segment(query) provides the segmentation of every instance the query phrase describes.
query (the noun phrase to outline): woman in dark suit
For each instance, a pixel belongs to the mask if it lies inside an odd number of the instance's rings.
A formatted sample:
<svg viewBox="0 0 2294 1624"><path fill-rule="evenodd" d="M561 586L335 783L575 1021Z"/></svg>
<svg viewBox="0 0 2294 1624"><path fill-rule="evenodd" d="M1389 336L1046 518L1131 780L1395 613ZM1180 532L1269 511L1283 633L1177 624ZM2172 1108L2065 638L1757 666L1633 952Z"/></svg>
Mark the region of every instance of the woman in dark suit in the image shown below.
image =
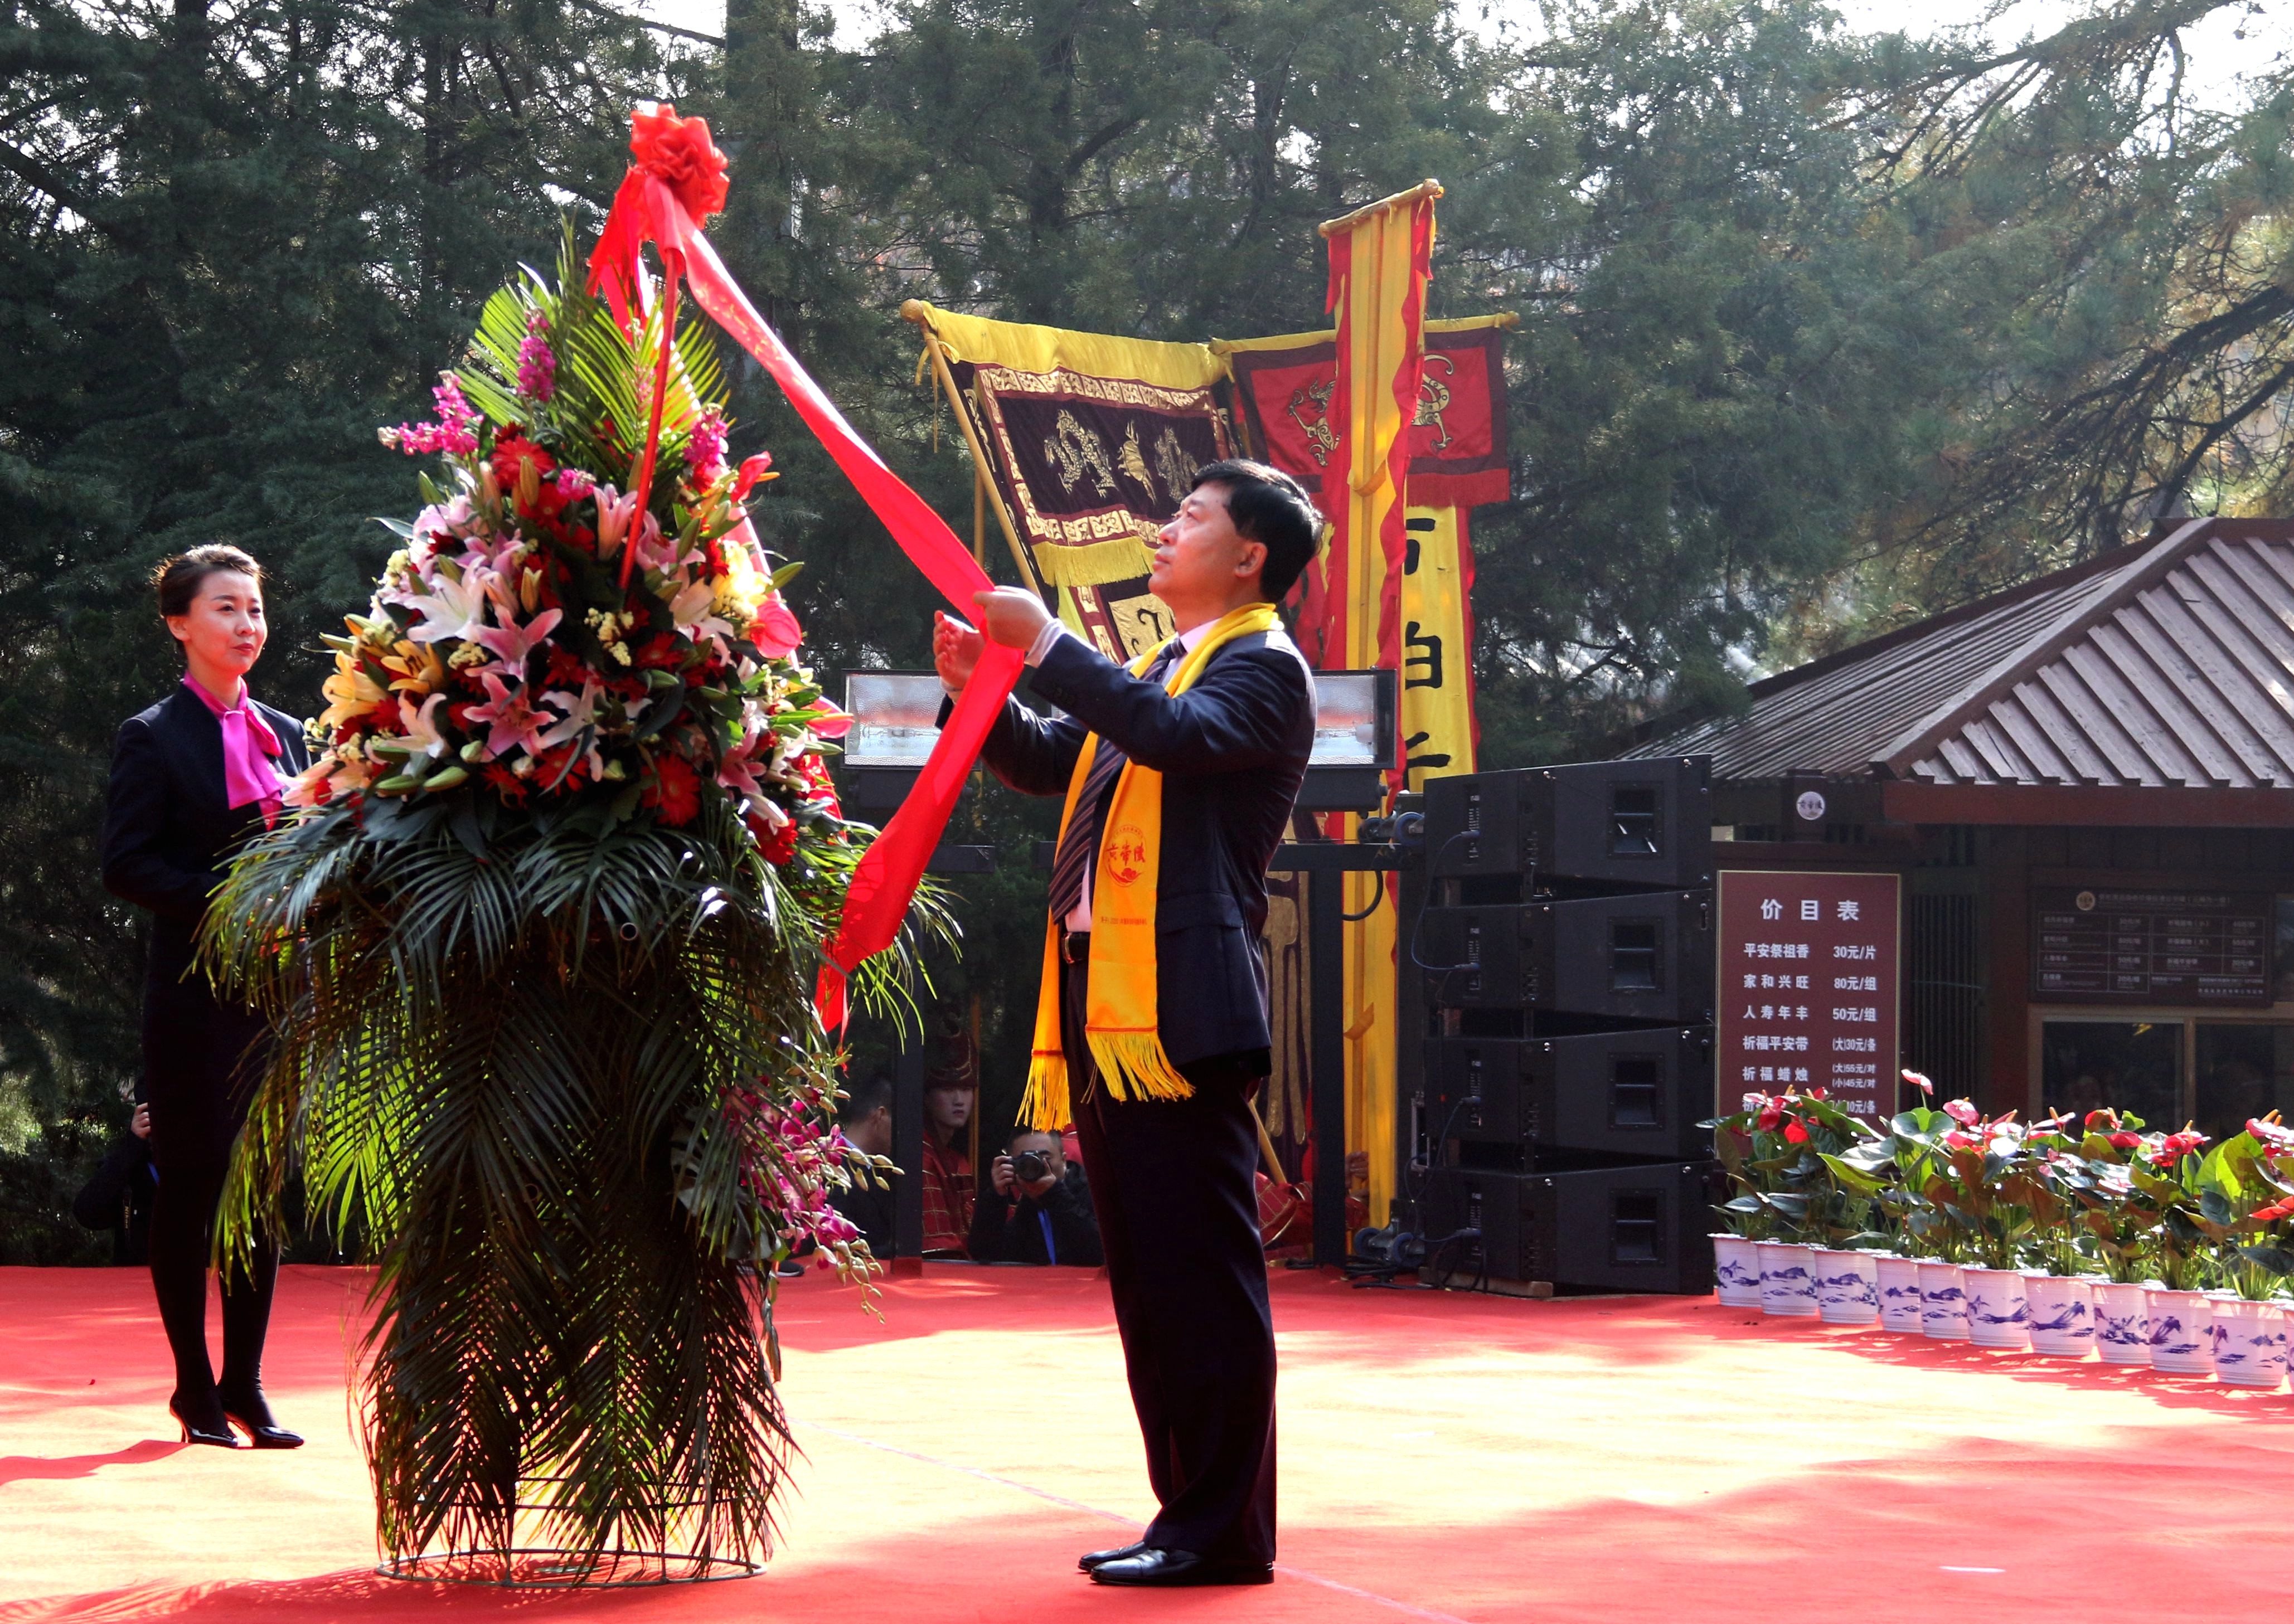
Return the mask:
<svg viewBox="0 0 2294 1624"><path fill-rule="evenodd" d="M155 1292L176 1369L170 1407L189 1441L237 1448L233 1423L259 1448L296 1448L303 1440L276 1425L262 1392L261 1362L277 1263L275 1242L258 1245L250 1274L232 1268L223 1279L224 1364L219 1379L209 1362L204 1318L212 1231L232 1143L262 1069L265 1025L254 1010L219 996L193 966L193 936L232 853L248 835L277 820L286 778L308 765L299 721L251 697L243 680L266 643L260 565L241 549L219 544L197 548L164 564L156 576L160 613L185 654L186 678L169 696L126 721L118 735L108 792L102 875L110 891L153 913L141 1028L157 1179L148 1249Z"/></svg>

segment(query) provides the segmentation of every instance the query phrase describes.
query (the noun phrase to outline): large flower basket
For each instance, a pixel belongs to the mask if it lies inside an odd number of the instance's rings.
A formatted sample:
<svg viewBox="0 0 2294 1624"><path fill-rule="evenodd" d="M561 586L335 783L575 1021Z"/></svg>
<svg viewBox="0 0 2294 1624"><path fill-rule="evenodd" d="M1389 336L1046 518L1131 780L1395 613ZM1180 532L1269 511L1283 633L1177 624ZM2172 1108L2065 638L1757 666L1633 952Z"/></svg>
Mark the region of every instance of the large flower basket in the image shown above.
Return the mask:
<svg viewBox="0 0 2294 1624"><path fill-rule="evenodd" d="M753 1572L766 1558L789 1447L772 1326L776 1267L797 1253L864 1281L873 1263L829 1197L883 1169L833 1132L835 1045L811 995L868 832L842 819L822 758L843 724L799 658L799 629L745 516L765 460L728 467L714 359L697 332L666 332L661 303L593 296L569 239L555 280L530 273L487 304L466 361L441 382L437 421L385 432L403 450L439 459L365 614L349 616L295 811L240 858L209 914L207 960L266 1011L278 1035L225 1198L225 1246L281 1219L290 1178L300 1177L306 1207L377 1264L360 1401L386 1572L515 1584L594 1584ZM890 970L861 974L862 998L894 996Z"/></svg>

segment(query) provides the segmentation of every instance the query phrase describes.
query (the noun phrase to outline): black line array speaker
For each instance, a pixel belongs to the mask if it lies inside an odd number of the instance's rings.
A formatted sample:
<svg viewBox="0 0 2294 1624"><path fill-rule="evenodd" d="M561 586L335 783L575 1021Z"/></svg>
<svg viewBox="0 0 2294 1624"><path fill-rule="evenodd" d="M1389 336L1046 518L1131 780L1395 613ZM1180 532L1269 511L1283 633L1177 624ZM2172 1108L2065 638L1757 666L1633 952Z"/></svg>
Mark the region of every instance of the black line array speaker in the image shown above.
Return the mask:
<svg viewBox="0 0 2294 1624"><path fill-rule="evenodd" d="M1709 1142L1696 1128L1712 1100L1715 928L1709 757L1679 757L1574 764L1428 780L1425 792L1426 905L1411 922L1411 957L1420 971L1427 1025L1415 1087L1412 1173L1424 1180L1419 1219L1435 1274L1589 1289L1693 1293L1710 1289Z"/></svg>
<svg viewBox="0 0 2294 1624"><path fill-rule="evenodd" d="M1424 1219L1430 1238L1476 1230L1479 1237L1429 1247L1428 1268L1454 1280L1483 1274L1495 1279L1550 1282L1559 1288L1699 1295L1712 1289L1712 1253L1709 1238L1710 1165L1683 1161L1543 1173L1437 1167L1429 1173Z"/></svg>
<svg viewBox="0 0 2294 1624"><path fill-rule="evenodd" d="M1533 900L1526 903L1427 907L1418 928L1420 962L1429 967L1428 1000L1436 1009L1518 1009L1669 1024L1701 1023L1711 1019L1713 992L1712 900L1710 889Z"/></svg>
<svg viewBox="0 0 2294 1624"><path fill-rule="evenodd" d="M1688 1161L1709 1152L1709 1136L1696 1125L1709 1115L1712 1093L1712 1035L1708 1026L1680 1026L1538 1038L1436 1037L1425 1045L1425 1122L1439 1149L1452 1143L1472 1149L1460 1158L1481 1165L1537 1167L1554 1154Z"/></svg>
<svg viewBox="0 0 2294 1624"><path fill-rule="evenodd" d="M1584 763L1430 779L1425 787L1425 831L1429 879L1534 875L1540 882L1576 882L1611 888L1694 889L1712 883L1710 758L1700 756Z"/></svg>

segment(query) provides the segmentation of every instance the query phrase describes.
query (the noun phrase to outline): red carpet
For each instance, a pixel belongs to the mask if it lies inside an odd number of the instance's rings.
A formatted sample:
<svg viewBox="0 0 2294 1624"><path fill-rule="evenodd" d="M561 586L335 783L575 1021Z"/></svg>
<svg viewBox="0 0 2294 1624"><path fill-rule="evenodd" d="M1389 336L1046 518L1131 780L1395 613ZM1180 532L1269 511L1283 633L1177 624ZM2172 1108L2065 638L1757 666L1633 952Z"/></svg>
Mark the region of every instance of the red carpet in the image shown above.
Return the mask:
<svg viewBox="0 0 2294 1624"><path fill-rule="evenodd" d="M0 1620L834 1620L839 1624L939 1624L942 1620L1677 1620L2278 1618L2287 1608L2278 1557L2294 1487L2294 1396L2239 1393L2206 1383L1769 1321L1704 1301L1595 1298L1540 1304L1429 1293L1356 1292L1322 1276L1276 1275L1282 1371L1281 1572L1267 1589L1137 1594L1094 1588L1070 1568L1078 1551L1125 1539L1146 1497L1104 1287L1086 1272L939 1268L888 1287L881 1324L832 1283L809 1278L783 1298L787 1397L804 1449L781 1549L763 1579L575 1597L391 1582L372 1577L371 1508L346 1401L344 1350L363 1278L348 1270L285 1272L268 1378L277 1409L313 1439L298 1454L224 1453L172 1442L165 1350L143 1276L130 1271L0 1271Z"/></svg>

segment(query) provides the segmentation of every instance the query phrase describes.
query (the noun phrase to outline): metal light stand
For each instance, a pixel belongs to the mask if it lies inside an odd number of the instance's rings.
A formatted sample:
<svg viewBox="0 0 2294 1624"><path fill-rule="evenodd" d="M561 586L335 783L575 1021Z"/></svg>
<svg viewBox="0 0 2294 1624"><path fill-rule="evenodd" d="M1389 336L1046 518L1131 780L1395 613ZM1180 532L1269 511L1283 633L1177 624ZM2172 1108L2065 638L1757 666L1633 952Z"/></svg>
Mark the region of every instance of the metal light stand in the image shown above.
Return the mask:
<svg viewBox="0 0 2294 1624"><path fill-rule="evenodd" d="M855 672L848 678L846 708L856 719L846 745L847 802L858 817L880 824L904 802L937 735L942 690L933 672ZM893 1161L902 1171L894 1182L895 1217L893 1258L897 1273L920 1269L923 1247L923 1086L926 1069L925 1032L901 1029L894 1062ZM943 843L936 849L925 872L941 875L991 873L998 867L995 847Z"/></svg>

